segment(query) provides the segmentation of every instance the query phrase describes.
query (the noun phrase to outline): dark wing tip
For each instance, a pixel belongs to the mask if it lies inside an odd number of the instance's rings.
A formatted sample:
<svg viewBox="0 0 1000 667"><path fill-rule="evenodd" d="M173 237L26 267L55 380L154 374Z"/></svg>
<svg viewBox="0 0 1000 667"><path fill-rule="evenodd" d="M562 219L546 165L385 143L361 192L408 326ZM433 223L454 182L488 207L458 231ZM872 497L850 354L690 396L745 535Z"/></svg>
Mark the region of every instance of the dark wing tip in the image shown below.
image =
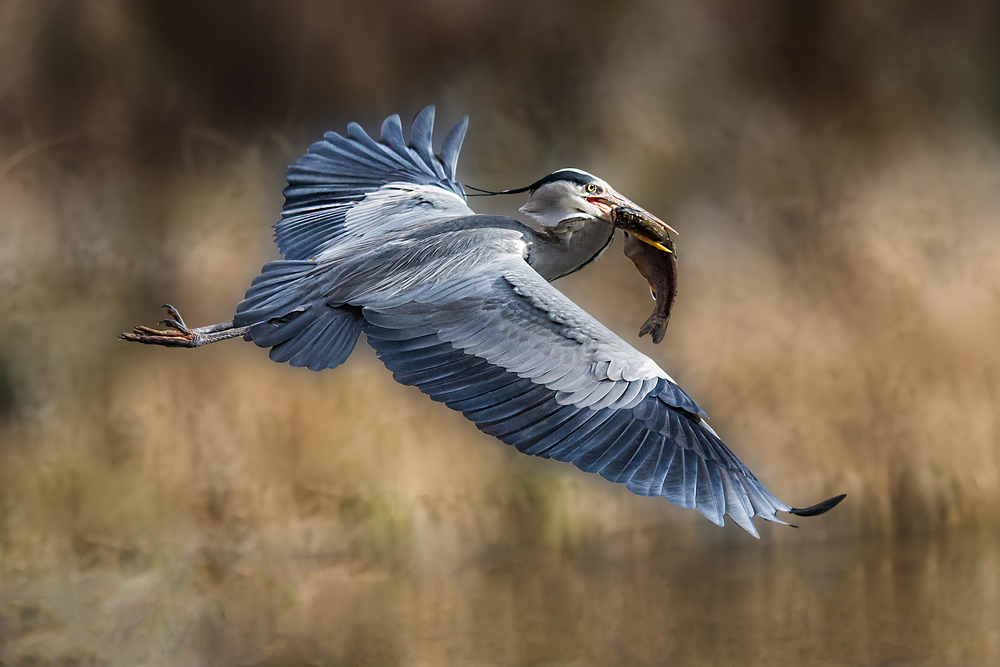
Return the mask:
<svg viewBox="0 0 1000 667"><path fill-rule="evenodd" d="M792 508L788 511L792 514L799 516L817 516L826 513L837 505L846 498L846 494L839 495L806 508Z"/></svg>

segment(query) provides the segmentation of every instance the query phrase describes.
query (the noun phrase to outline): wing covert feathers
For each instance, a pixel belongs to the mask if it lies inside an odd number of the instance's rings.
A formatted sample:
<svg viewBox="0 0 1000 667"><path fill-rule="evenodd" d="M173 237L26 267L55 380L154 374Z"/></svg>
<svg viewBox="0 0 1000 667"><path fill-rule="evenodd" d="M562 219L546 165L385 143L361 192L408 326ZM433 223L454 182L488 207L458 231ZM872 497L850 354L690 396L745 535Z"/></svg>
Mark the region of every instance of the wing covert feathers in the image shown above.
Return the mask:
<svg viewBox="0 0 1000 667"><path fill-rule="evenodd" d="M346 137L334 132L325 133L323 140L312 144L304 156L288 167L282 218L275 226L275 240L282 255L289 260L306 260L315 258L344 234L363 235L373 223L377 226L394 224L390 215L352 225L349 219L349 212L369 195L390 184L408 184L415 200L414 205L428 202L444 215L472 215L465 203L464 190L456 178L457 160L469 119L461 119L444 138L440 157L434 154L432 144L434 106L428 106L417 115L411 129L409 142L404 141L399 115L390 116L383 122L379 139L374 141L357 123L349 123ZM406 216L407 207L397 207L394 214ZM420 194L428 192L432 195L421 199Z"/></svg>

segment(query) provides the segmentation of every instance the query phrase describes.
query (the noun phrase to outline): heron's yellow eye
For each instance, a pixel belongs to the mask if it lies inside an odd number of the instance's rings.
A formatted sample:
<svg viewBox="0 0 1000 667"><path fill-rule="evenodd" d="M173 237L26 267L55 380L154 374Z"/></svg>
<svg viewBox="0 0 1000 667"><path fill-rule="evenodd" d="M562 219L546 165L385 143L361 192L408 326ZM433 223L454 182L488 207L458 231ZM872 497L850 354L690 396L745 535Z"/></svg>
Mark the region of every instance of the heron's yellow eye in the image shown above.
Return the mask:
<svg viewBox="0 0 1000 667"><path fill-rule="evenodd" d="M586 192L592 194L597 192L597 185L593 183L588 183L586 186Z"/></svg>

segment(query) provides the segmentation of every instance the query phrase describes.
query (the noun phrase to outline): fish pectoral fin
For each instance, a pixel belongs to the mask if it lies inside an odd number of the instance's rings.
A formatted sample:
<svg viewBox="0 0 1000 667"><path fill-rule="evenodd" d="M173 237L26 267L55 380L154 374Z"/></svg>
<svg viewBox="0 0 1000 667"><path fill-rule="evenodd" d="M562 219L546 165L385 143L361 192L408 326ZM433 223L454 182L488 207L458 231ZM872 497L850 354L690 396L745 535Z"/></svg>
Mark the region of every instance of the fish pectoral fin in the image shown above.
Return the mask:
<svg viewBox="0 0 1000 667"><path fill-rule="evenodd" d="M660 242L651 239L641 234L631 231L630 233L635 237L640 240L660 250L668 253L672 253L673 251L665 246Z"/></svg>

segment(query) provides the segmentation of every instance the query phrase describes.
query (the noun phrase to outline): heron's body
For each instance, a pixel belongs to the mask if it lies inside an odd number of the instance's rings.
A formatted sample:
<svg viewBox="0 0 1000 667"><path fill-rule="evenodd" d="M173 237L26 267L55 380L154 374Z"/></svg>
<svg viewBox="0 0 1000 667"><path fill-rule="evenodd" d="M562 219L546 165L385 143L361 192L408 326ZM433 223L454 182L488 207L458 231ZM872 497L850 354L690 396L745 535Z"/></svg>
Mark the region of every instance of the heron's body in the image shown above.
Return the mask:
<svg viewBox="0 0 1000 667"><path fill-rule="evenodd" d="M273 360L318 370L335 367L347 360L362 332L396 379L461 412L481 429L525 453L568 462L622 484L637 494L663 497L683 507L694 508L720 526L726 513L754 536L753 515L777 522L776 512L822 513L840 498L798 511L776 499L744 466L709 427L699 406L657 365L548 284L587 265L608 247L615 231L608 217L613 202L626 201L599 179L578 170L561 170L532 185L530 202L521 209L542 223L539 231L507 216L474 214L454 173L466 121L461 122L446 136L439 157L431 152L432 107L417 116L407 145L397 117L387 119L377 142L352 123L348 138L330 133L289 169L285 208L274 235L285 260L268 263L251 285L232 322L192 331L175 322L179 335L141 328L124 337L142 342L193 346L239 334L268 349Z"/></svg>

